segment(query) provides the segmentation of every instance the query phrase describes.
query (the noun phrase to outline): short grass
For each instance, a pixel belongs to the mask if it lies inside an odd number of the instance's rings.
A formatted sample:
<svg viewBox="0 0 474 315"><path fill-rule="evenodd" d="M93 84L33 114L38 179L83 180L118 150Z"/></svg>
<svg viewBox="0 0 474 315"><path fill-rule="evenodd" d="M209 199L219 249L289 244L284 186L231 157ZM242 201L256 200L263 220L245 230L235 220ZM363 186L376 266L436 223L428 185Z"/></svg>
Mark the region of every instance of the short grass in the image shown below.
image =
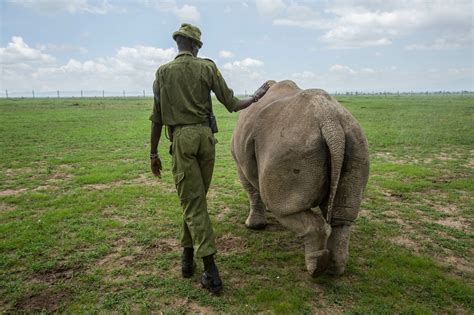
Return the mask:
<svg viewBox="0 0 474 315"><path fill-rule="evenodd" d="M355 226L350 249L350 259L346 274L337 278L324 275L317 279L310 279L305 271L302 243L270 217L270 226L264 231L249 231L243 225L248 209L246 195L240 185L228 145L238 115L225 112L223 106L215 104L219 125L216 168L208 199L219 250L217 260L225 285L222 296L214 297L199 287L199 273L190 280L180 279L180 249L178 240L181 212L171 176L167 140L161 141L160 150L164 163L163 179L157 180L150 174L148 157L150 98L12 99L0 101L0 312L88 312L249 313L262 312L286 314L295 313L474 313L473 235L474 97L463 96L369 97L338 97L364 127L370 146L371 174L360 215Z"/></svg>

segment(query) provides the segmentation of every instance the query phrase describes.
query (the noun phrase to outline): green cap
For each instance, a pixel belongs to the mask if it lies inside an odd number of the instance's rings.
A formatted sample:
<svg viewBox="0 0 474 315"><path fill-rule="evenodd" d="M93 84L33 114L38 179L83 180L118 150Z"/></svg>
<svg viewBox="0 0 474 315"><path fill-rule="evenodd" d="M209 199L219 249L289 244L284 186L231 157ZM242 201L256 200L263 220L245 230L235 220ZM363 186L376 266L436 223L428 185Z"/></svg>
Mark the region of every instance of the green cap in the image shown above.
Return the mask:
<svg viewBox="0 0 474 315"><path fill-rule="evenodd" d="M201 32L199 28L190 24L186 23L183 23L178 31L173 32L173 39L176 40L176 36L180 35L191 39L197 42L199 47L200 48L201 48L203 44L200 39L201 39Z"/></svg>

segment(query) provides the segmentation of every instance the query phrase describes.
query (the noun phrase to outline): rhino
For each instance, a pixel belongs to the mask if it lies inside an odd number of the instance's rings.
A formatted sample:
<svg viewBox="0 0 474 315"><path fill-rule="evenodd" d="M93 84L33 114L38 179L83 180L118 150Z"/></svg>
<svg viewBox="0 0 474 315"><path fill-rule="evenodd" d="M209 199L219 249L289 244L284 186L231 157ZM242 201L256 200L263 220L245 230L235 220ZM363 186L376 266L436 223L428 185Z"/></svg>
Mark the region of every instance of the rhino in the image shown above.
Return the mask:
<svg viewBox="0 0 474 315"><path fill-rule="evenodd" d="M251 229L263 229L267 224L266 211L271 212L281 225L294 232L304 242L306 267L310 275L315 277L326 271L337 276L344 273L348 258L348 250L352 224L357 217L369 174L369 161L368 142L361 127L353 116L328 93L320 89L301 90L293 81L286 80L281 82L270 81L270 88L260 100L241 112L232 136L231 150L242 185L247 192L251 210L244 224Z"/></svg>

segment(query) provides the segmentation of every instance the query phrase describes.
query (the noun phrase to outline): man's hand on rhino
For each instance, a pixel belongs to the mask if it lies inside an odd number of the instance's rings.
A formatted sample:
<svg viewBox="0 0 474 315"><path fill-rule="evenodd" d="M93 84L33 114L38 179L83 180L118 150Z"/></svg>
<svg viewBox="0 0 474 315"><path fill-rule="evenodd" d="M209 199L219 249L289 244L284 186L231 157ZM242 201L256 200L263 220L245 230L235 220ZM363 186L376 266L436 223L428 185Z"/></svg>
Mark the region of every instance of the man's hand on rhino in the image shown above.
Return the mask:
<svg viewBox="0 0 474 315"><path fill-rule="evenodd" d="M153 174L158 177L161 178L161 176L162 164L159 156L157 155L159 154L152 154L150 157L150 163L151 169Z"/></svg>
<svg viewBox="0 0 474 315"><path fill-rule="evenodd" d="M266 81L262 86L257 89L253 95L253 96L255 102L259 100L259 99L263 97L270 87L270 81Z"/></svg>

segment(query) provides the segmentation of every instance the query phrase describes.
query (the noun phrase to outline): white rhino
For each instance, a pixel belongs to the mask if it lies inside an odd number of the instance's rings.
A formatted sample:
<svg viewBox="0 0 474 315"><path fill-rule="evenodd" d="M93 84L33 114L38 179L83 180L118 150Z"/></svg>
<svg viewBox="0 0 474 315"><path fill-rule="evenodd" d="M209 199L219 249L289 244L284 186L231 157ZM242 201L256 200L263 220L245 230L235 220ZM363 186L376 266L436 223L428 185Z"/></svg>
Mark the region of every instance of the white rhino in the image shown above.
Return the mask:
<svg viewBox="0 0 474 315"><path fill-rule="evenodd" d="M302 90L292 81L271 82L270 88L263 98L240 113L232 139L231 148L242 184L247 192L250 203L250 212L246 222L247 228L260 229L266 226L265 210L270 211L283 226L294 232L304 240L306 268L312 276L317 276L329 268L329 272L340 275L344 272L347 261L351 226L358 214L363 192L368 180L369 168L368 144L363 131L353 116L331 96L323 90L317 89Z"/></svg>

